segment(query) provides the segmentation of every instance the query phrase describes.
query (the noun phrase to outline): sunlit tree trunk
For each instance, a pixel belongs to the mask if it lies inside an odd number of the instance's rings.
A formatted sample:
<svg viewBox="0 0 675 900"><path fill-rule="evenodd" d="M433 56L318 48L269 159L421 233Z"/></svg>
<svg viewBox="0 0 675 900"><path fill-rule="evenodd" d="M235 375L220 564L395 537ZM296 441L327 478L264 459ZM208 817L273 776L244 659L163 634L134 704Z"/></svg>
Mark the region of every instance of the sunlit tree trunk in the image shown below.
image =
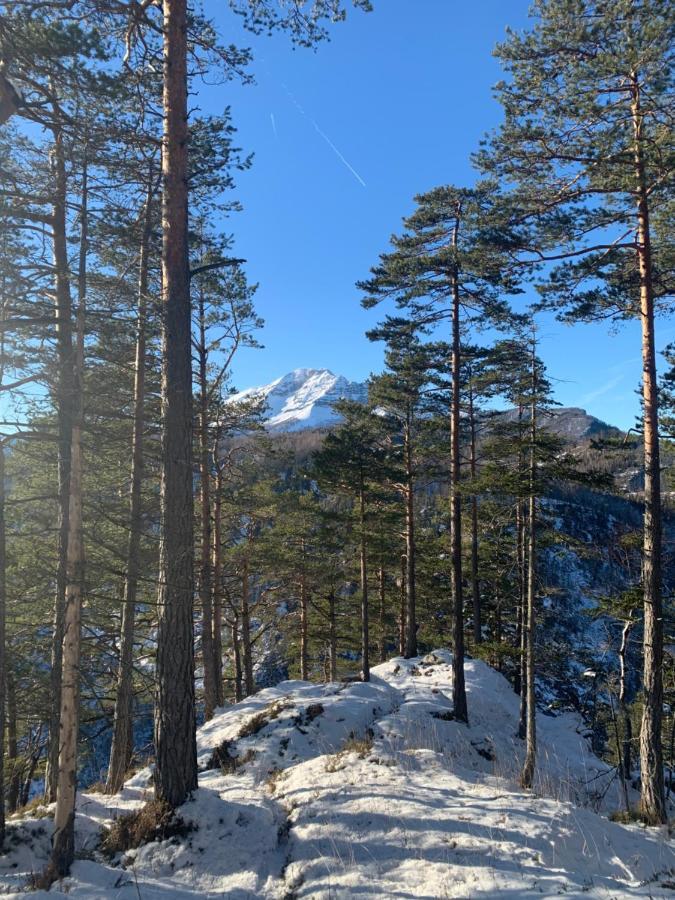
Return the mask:
<svg viewBox="0 0 675 900"><path fill-rule="evenodd" d="M143 436L145 425L145 380L149 250L152 221L152 172L150 174L145 205L144 222L140 246L137 321L134 380L134 416L132 440L131 480L129 496L129 530L126 571L124 580L120 640L120 653L110 761L106 783L106 793L116 793L121 788L133 754L133 655L137 591L140 572L140 553L142 522L141 494L143 471Z"/></svg>
<svg viewBox="0 0 675 900"><path fill-rule="evenodd" d="M53 182L52 227L57 364L55 394L58 428L58 550L50 678L49 746L45 780L45 798L47 802L55 802L58 776L59 742L59 721L61 706L61 690L68 536L69 528L70 481L74 393L74 361L72 335L72 309L66 227L67 183L62 129L58 126L54 131L54 143L51 155Z"/></svg>
<svg viewBox="0 0 675 900"><path fill-rule="evenodd" d="M162 421L162 458L155 726L155 791L157 798L177 808L197 786L193 626L194 556L193 523L191 317L188 244L187 12L187 0L163 0L163 84L164 127L162 161L162 266L163 288Z"/></svg>
<svg viewBox="0 0 675 900"><path fill-rule="evenodd" d="M84 355L88 221L87 201L88 197L87 170L85 161L82 188L80 255L78 282L77 336L74 375L74 408L71 453L65 605L62 665L58 771L56 803L50 867L52 876L62 877L68 874L74 858L75 843L75 806L77 782L77 752L79 729L81 628L82 595L84 578L84 560L82 526L82 487L83 465L82 450Z"/></svg>
<svg viewBox="0 0 675 900"><path fill-rule="evenodd" d="M641 787L641 813L647 822L655 824L667 822L664 784L662 743L663 685L662 515L657 384L654 324L654 303L648 190L645 173L644 150L644 115L642 111L640 90L637 74L631 77L633 101L632 110L637 206L637 250L640 281L640 315L642 335L643 393L644 489L643 595L644 609L643 664L643 712L640 735Z"/></svg>

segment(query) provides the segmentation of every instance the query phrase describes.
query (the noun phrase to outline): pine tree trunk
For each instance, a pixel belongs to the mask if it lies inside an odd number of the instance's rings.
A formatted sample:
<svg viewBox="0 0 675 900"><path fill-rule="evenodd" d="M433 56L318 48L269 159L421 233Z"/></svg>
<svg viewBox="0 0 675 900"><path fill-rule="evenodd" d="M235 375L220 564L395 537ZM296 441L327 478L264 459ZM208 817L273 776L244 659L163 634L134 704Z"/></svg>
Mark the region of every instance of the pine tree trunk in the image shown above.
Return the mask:
<svg viewBox="0 0 675 900"><path fill-rule="evenodd" d="M6 609L7 605L6 586L6 566L7 562L6 551L5 496L5 445L3 437L0 441L0 849L4 846L5 836L5 800L4 796L5 784L4 757L5 722L5 703L8 681L8 670L6 648ZM16 710L15 693L11 692L10 712L14 712L14 727L9 729L8 761L13 760L10 772L10 796L8 800L9 810L13 812L11 792L15 777L16 757Z"/></svg>
<svg viewBox="0 0 675 900"><path fill-rule="evenodd" d="M222 619L223 599L222 576L222 536L221 527L223 478L221 468L217 468L214 493L214 515L212 564L213 570L213 652L216 688L216 700L218 707L224 704L223 681ZM214 454L217 466L218 443L216 443Z"/></svg>
<svg viewBox="0 0 675 900"><path fill-rule="evenodd" d="M528 680L527 676L528 668L527 662L528 646L528 616L527 601L525 597L521 609L520 662L519 668L522 688L521 686L519 702L519 718L517 735L520 739L525 740L527 729L527 710L528 702L527 686Z"/></svg>
<svg viewBox="0 0 675 900"><path fill-rule="evenodd" d="M473 492L470 499L471 521L471 581L473 624L473 638L475 644L480 644L482 640L482 617L480 595L478 550L478 499ZM472 382L470 378L469 383L469 413L470 435L470 471L472 483L475 483L477 472L476 427Z"/></svg>
<svg viewBox="0 0 675 900"><path fill-rule="evenodd" d="M127 561L123 592L122 615L120 637L120 654L110 760L106 783L106 793L113 794L120 790L130 765L133 752L133 656L137 591L140 572L140 553L142 522L141 494L143 471L143 436L145 425L145 380L149 250L152 221L152 171L149 176L140 249L137 322L134 379L134 418L132 440L131 480L129 496L129 533L127 549Z"/></svg>
<svg viewBox="0 0 675 900"><path fill-rule="evenodd" d="M451 433L450 488L451 580L453 615L453 703L455 720L468 723L468 716L464 670L464 637L462 573L461 498L459 491L460 465L460 318L459 273L455 271L453 281L452 314L452 358L451 363L452 385ZM453 234L453 247L457 247L459 221L458 217Z"/></svg>
<svg viewBox="0 0 675 900"><path fill-rule="evenodd" d="M240 702L243 698L243 676L241 658L241 645L239 627L239 617L235 613L232 628L233 659L234 663L234 694L235 702Z"/></svg>
<svg viewBox="0 0 675 900"><path fill-rule="evenodd" d="M217 681L215 667L213 640L212 576L211 567L211 507L210 488L211 482L209 440L209 410L208 397L206 328L204 298L200 290L199 297L199 342L198 347L200 396L199 429L200 497L201 531L200 577L199 583L200 603L202 611L202 654L204 678L204 717L207 722L212 718L217 702Z"/></svg>
<svg viewBox="0 0 675 900"><path fill-rule="evenodd" d="M623 728L623 735L621 749L623 772L623 778L626 783L630 780L632 773L632 725L627 693L627 655L629 638L633 623L628 619L624 624L621 644L619 652L620 671L619 684L619 705Z"/></svg>
<svg viewBox="0 0 675 900"><path fill-rule="evenodd" d="M524 605L524 520L521 500L518 496L516 504L516 560L518 579L518 592L516 616L517 620L516 629L516 646L519 651L519 664L514 677L514 690L521 698L521 706L523 702L525 680L523 676L525 663L523 651Z"/></svg>
<svg viewBox="0 0 675 900"><path fill-rule="evenodd" d="M15 680L8 665L6 678L7 698L7 759L9 771L9 780L7 798L7 809L10 814L16 810L18 805L21 787L22 769L18 755L16 685Z"/></svg>
<svg viewBox="0 0 675 900"><path fill-rule="evenodd" d="M369 642L369 616L368 593L366 521L365 508L365 491L363 474L361 470L359 489L360 548L361 609L361 636L362 666L361 679L365 682L370 681Z"/></svg>
<svg viewBox="0 0 675 900"><path fill-rule="evenodd" d="M82 523L82 488L83 466L82 449L86 283L87 246L88 240L87 185L86 161L83 170L80 253L78 289L77 338L74 375L74 409L71 453L69 523L67 553L63 656L62 665L58 773L51 860L49 867L52 876L64 877L68 874L74 858L75 842L75 807L77 780L77 755L79 727L81 629L82 596L84 577L84 561Z"/></svg>
<svg viewBox="0 0 675 900"><path fill-rule="evenodd" d="M162 208L163 344L162 367L162 450L161 503L155 722L155 790L157 798L177 808L197 786L193 626L194 553L193 528L191 323L188 244L187 2L185 0L163 0L164 28L163 54L164 68L164 124L162 166L163 199Z"/></svg>
<svg viewBox="0 0 675 900"><path fill-rule="evenodd" d="M379 595L379 662L386 662L386 579L384 566L381 564L378 571Z"/></svg>
<svg viewBox="0 0 675 900"><path fill-rule="evenodd" d="M329 676L331 682L337 682L337 635L336 622L335 599L335 593L331 591L328 598L329 604Z"/></svg>
<svg viewBox="0 0 675 900"><path fill-rule="evenodd" d="M401 578L400 599L399 622L399 656L405 656L406 650L406 602L407 562L407 558L405 554L401 554Z"/></svg>
<svg viewBox="0 0 675 900"><path fill-rule="evenodd" d="M535 689L535 582L536 560L536 499L535 495L536 469L537 403L536 399L537 385L535 358L535 345L533 336L532 351L532 389L533 395L530 413L530 443L527 560L527 625L525 630L527 635L526 656L526 754L521 779L521 787L528 789L532 788L536 759L536 712Z"/></svg>
<svg viewBox="0 0 675 900"><path fill-rule="evenodd" d="M663 656L662 539L659 433L654 318L654 307L649 206L643 150L645 138L643 117L638 79L635 73L632 78L633 92L632 110L637 204L637 251L640 280L640 314L642 331L644 464L645 468L643 570L644 631L643 644L643 712L640 735L641 785L641 809L644 819L653 825L667 822L663 767L662 736L663 685L662 678Z"/></svg>
<svg viewBox="0 0 675 900"><path fill-rule="evenodd" d="M302 570L300 574L300 676L301 680L308 680L309 676L308 663L308 602L306 578L304 570L305 545L303 540L301 540Z"/></svg>
<svg viewBox="0 0 675 900"><path fill-rule="evenodd" d="M248 560L245 560L243 570L242 581L241 626L240 630L241 638L242 663L244 687L244 698L254 693L252 650L250 631L250 616L249 593L250 589Z"/></svg>
<svg viewBox="0 0 675 900"><path fill-rule="evenodd" d="M406 537L406 581L405 585L406 601L405 619L406 625L405 658L414 658L417 654L416 587L416 559L413 462L412 458L411 419L409 410L404 435L405 451L406 485L405 493L406 509L405 525Z"/></svg>
<svg viewBox="0 0 675 900"><path fill-rule="evenodd" d="M74 366L72 332L72 310L66 230L67 184L62 129L56 127L51 160L53 176L52 235L55 282L55 308L57 363L55 406L57 410L58 430L58 550L50 678L49 744L45 781L45 800L50 803L56 801L59 751L59 727L64 629L67 552L69 528L70 481L74 392Z"/></svg>

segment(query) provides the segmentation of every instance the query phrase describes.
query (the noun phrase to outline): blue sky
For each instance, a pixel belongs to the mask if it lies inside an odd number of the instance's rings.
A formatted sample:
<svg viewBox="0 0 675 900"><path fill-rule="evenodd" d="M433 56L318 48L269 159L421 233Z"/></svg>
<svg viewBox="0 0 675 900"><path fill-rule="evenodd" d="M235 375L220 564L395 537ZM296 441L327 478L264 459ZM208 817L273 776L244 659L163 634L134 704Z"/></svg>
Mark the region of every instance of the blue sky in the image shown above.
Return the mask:
<svg viewBox="0 0 675 900"><path fill-rule="evenodd" d="M363 333L380 318L384 310L362 311L354 281L365 276L413 206L412 196L441 183L470 184L474 177L468 159L484 132L499 123L500 109L491 92L501 73L490 52L507 27L525 26L529 0L474 0L374 0L375 11L367 15L354 12L316 52L292 49L286 36L258 37L243 33L238 21L220 0L206 0L206 11L215 17L223 40L253 47L256 85L244 87L236 83L200 88L198 105L216 113L229 104L241 147L255 154L253 169L239 176L237 194L245 209L231 220L236 253L246 259L249 278L260 283L256 306L267 324L260 336L265 350L241 352L234 364L234 382L239 388L266 383L296 367L327 368L359 381L382 367L382 346L369 343ZM640 378L639 335L636 324L610 335L606 325L567 327L548 317L541 321L541 351L562 404L579 406L619 426L630 427L638 407L635 391ZM673 320L658 328L659 348L675 338Z"/></svg>

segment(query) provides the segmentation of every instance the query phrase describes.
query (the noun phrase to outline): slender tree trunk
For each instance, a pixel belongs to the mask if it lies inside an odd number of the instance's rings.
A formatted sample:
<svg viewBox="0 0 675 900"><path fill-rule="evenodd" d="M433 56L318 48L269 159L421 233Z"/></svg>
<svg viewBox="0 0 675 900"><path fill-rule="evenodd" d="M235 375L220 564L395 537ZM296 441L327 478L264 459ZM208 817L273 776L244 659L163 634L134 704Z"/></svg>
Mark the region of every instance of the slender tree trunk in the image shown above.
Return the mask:
<svg viewBox="0 0 675 900"><path fill-rule="evenodd" d="M7 695L7 757L9 772L9 781L7 797L7 808L10 814L17 810L21 786L22 770L23 766L20 764L18 754L17 723L16 683L14 677L8 666L6 679Z"/></svg>
<svg viewBox="0 0 675 900"><path fill-rule="evenodd" d="M45 782L45 800L50 803L56 801L59 749L59 721L61 705L61 689L68 535L69 529L70 480L74 393L74 365L72 331L72 309L66 229L67 185L62 128L55 128L51 161L53 176L52 235L55 281L55 311L57 356L56 403L58 426L58 552L50 678L49 742Z"/></svg>
<svg viewBox="0 0 675 900"><path fill-rule="evenodd" d="M400 656L405 656L406 650L406 602L407 592L406 588L407 580L407 559L406 554L401 554L401 579L400 600L399 623L399 652Z"/></svg>
<svg viewBox="0 0 675 900"><path fill-rule="evenodd" d="M378 572L379 596L379 662L386 662L386 577L384 567L381 563Z"/></svg>
<svg viewBox="0 0 675 900"><path fill-rule="evenodd" d="M224 701L223 689L222 642L222 614L223 604L222 581L222 499L223 481L222 470L218 467L217 456L219 449L216 442L214 453L216 460L216 473L214 497L213 553L212 557L213 575L213 650L216 690L216 701L218 706L222 706Z"/></svg>
<svg viewBox="0 0 675 900"><path fill-rule="evenodd" d="M244 697L254 694L254 687L252 653L252 649L250 633L250 616L249 593L250 589L248 560L245 560L242 577L241 629L240 627L244 686Z"/></svg>
<svg viewBox="0 0 675 900"><path fill-rule="evenodd" d="M413 460L412 455L411 414L408 410L404 439L406 478L405 500L406 504L406 516L405 520L406 538L406 579L405 584L406 602L405 619L406 625L405 658L414 658L417 654L416 587L416 561Z"/></svg>
<svg viewBox="0 0 675 900"><path fill-rule="evenodd" d="M331 591L328 598L329 606L329 676L331 682L337 682L337 635L336 622L335 599L335 593Z"/></svg>
<svg viewBox="0 0 675 900"><path fill-rule="evenodd" d="M452 358L451 363L452 385L451 433L450 488L451 579L453 613L453 694L454 716L457 721L468 723L468 714L465 685L464 666L464 635L462 573L461 497L459 492L460 464L460 316L459 274L455 269L453 280L452 313ZM453 248L457 247L460 210L458 209L457 218L453 233Z"/></svg>
<svg viewBox="0 0 675 900"><path fill-rule="evenodd" d="M232 625L232 636L234 667L234 692L235 702L240 702L243 698L243 678L241 656L241 646L238 615L235 613Z"/></svg>
<svg viewBox="0 0 675 900"><path fill-rule="evenodd" d="M536 712L535 689L535 581L536 559L536 506L535 487L536 481L537 387L534 334L532 344L532 401L530 413L530 443L527 558L527 625L525 630L527 634L526 666L526 694L527 700L526 723L526 754L521 779L522 787L528 789L532 788L536 759Z"/></svg>
<svg viewBox="0 0 675 900"><path fill-rule="evenodd" d="M527 514L520 492L517 500L518 562L518 570L520 614L521 623L520 644L520 682L521 686L520 695L518 737L524 740L526 735L527 727L527 658L528 636L527 587L527 575L528 569L525 537ZM519 435L519 446L522 447L523 431L523 406L519 404L518 413ZM520 473L524 470L523 452L519 450L518 467Z"/></svg>
<svg viewBox="0 0 675 900"><path fill-rule="evenodd" d="M502 652L501 648L502 638L502 619L501 600L498 595L495 599L494 630L493 638L495 645L495 653L496 655L495 666L500 673L502 670Z"/></svg>
<svg viewBox="0 0 675 900"><path fill-rule="evenodd" d="M524 547L524 519L521 499L519 495L516 504L516 561L518 578L517 618L516 633L516 645L519 650L519 664L514 677L514 690L521 698L521 705L524 709L524 686L525 682L524 673L525 662L523 652L524 646L523 639L525 599L524 586L525 582ZM524 723L524 712L521 719Z"/></svg>
<svg viewBox="0 0 675 900"><path fill-rule="evenodd" d="M306 576L304 569L305 563L305 542L301 539L302 570L300 574L300 675L301 679L306 681L309 677L308 660L308 602Z"/></svg>
<svg viewBox="0 0 675 900"><path fill-rule="evenodd" d="M662 737L663 681L662 516L661 503L659 433L654 317L652 262L648 192L643 149L645 139L639 82L636 73L632 77L633 91L632 109L637 203L637 251L640 280L640 312L642 332L644 469L644 508L643 583L644 621L643 654L643 712L640 735L641 787L641 804L643 819L652 824L666 823L667 819L663 767Z"/></svg>
<svg viewBox="0 0 675 900"><path fill-rule="evenodd" d="M361 679L367 683L370 679L369 642L369 616L368 593L367 557L366 516L365 493L363 471L360 475L359 495L360 541L360 567L361 589L361 622L362 666Z"/></svg>
<svg viewBox="0 0 675 900"><path fill-rule="evenodd" d="M478 538L478 498L473 492L470 498L471 522L471 581L473 624L473 638L475 644L480 644L482 640L482 618L480 594L478 549L479 545ZM470 377L468 385L470 437L470 472L473 485L475 483L477 472L476 427L472 380Z"/></svg>
<svg viewBox="0 0 675 900"><path fill-rule="evenodd" d="M211 482L209 440L209 416L207 364L208 357L204 297L200 290L199 297L199 342L198 346L200 399L199 420L200 507L201 519L201 544L199 589L202 614L202 652L204 679L204 715L206 722L212 718L217 702L217 681L213 642L213 632L214 628L212 599L211 544L211 505L210 490Z"/></svg>
<svg viewBox="0 0 675 900"><path fill-rule="evenodd" d="M120 642L120 654L110 760L106 784L106 793L112 794L120 791L133 754L133 655L137 591L140 572L140 553L142 521L143 436L145 425L145 379L149 249L152 221L153 178L150 171L145 207L144 223L141 239L139 265L137 324L134 379L134 417L132 443L131 479L129 495L129 530L126 571L124 580Z"/></svg>
<svg viewBox="0 0 675 900"><path fill-rule="evenodd" d="M5 442L3 437L0 441L0 850L3 846L5 839L5 800L4 796L5 784L4 757L5 722L5 701L9 678L6 650L6 565L5 482ZM9 712L14 714L13 728L9 729L8 761L11 761L10 778L10 793L8 805L11 812L16 807L16 800L12 807L12 791L15 780L15 773L17 764L16 729L16 704L14 691L10 691Z"/></svg>
<svg viewBox="0 0 675 900"><path fill-rule="evenodd" d="M82 449L84 370L84 352L88 226L87 200L88 196L86 160L83 169L80 252L78 284L77 339L75 356L74 385L75 397L72 436L70 482L69 524L67 550L66 582L61 690L58 777L50 869L52 877L61 877L68 874L74 858L75 831L74 827L77 780L77 751L79 731L80 673L82 596L84 577L84 560L82 526L82 484L83 468Z"/></svg>
<svg viewBox="0 0 675 900"><path fill-rule="evenodd" d="M529 623L527 601L525 597L521 610L521 618L522 622L521 626L520 647L520 670L521 686L519 708L519 719L517 735L520 739L525 740L527 729L527 716L528 696L527 692L528 650L528 633Z"/></svg>
<svg viewBox="0 0 675 900"><path fill-rule="evenodd" d="M627 657L628 645L632 624L631 620L625 620L622 632L622 639L619 654L620 669L619 688L619 705L623 729L621 751L624 781L628 783L632 774L632 725L627 693L628 689L627 680Z"/></svg>
<svg viewBox="0 0 675 900"><path fill-rule="evenodd" d="M197 786L193 626L194 556L193 523L191 318L188 247L188 148L187 93L187 0L163 0L164 28L163 56L164 66L164 123L162 165L163 200L162 205L163 347L162 370L162 460L155 725L155 790L157 798L177 808Z"/></svg>

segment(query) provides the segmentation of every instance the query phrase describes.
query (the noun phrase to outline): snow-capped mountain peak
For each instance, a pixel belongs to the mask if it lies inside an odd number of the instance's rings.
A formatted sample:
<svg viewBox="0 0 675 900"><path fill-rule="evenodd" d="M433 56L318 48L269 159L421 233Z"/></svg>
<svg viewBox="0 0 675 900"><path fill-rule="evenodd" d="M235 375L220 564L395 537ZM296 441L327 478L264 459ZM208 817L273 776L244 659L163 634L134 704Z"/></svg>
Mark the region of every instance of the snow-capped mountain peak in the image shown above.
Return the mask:
<svg viewBox="0 0 675 900"><path fill-rule="evenodd" d="M288 431L329 426L340 420L332 405L341 399L349 399L364 403L368 392L364 384L351 381L326 369L297 368L267 385L249 388L232 396L229 401L235 402L256 397L264 399L267 404L266 424L269 431Z"/></svg>

